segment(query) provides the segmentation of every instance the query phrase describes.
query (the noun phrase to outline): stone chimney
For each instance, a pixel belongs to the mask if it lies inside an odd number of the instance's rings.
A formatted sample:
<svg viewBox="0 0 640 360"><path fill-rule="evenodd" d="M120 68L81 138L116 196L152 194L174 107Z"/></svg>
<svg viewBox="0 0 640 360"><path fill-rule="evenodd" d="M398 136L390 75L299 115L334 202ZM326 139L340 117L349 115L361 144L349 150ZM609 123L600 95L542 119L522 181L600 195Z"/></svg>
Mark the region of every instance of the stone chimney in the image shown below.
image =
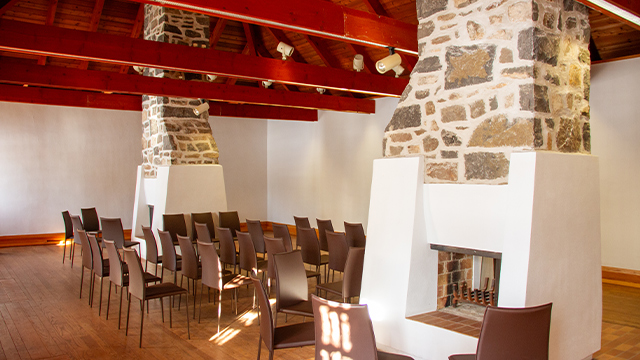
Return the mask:
<svg viewBox="0 0 640 360"><path fill-rule="evenodd" d="M198 115L194 114L193 109L202 103L197 99L150 96L144 95L143 100L142 122L143 126L142 151L145 177L156 177L158 165L203 164L218 164L218 149L208 121L208 112ZM146 4L145 9L145 18L144 39L149 40L205 48L209 47L210 25L209 16ZM143 71L145 76L164 77L177 79L203 81L203 75L147 68Z"/></svg>
<svg viewBox="0 0 640 360"><path fill-rule="evenodd" d="M425 183L458 183L507 184L510 154L514 151L551 151L571 153L590 153L589 97L590 71L588 8L572 0L417 0L419 59L395 112L385 131L383 150L386 157L423 155L425 163Z"/></svg>

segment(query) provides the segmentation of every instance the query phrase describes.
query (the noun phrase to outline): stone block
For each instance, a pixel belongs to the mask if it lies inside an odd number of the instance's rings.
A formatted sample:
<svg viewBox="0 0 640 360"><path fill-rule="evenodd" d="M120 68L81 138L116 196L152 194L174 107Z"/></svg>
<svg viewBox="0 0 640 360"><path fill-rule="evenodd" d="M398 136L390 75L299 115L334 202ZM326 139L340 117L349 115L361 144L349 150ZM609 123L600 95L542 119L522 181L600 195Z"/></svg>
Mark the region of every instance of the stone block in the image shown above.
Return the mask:
<svg viewBox="0 0 640 360"><path fill-rule="evenodd" d="M415 92L415 97L417 100L421 100L426 98L430 95L430 91L428 90L420 90Z"/></svg>
<svg viewBox="0 0 640 360"><path fill-rule="evenodd" d="M394 133L396 134L391 134L390 137L393 142L406 142L412 140L412 138L413 138L411 133Z"/></svg>
<svg viewBox="0 0 640 360"><path fill-rule="evenodd" d="M502 48L501 51L499 59L500 64L501 63L512 63L513 61L513 51L507 48Z"/></svg>
<svg viewBox="0 0 640 360"><path fill-rule="evenodd" d="M421 124L421 112L420 105L410 105L412 106L401 107L397 108L394 113L390 121L385 130L385 131L389 131L408 128L415 127L419 127Z"/></svg>
<svg viewBox="0 0 640 360"><path fill-rule="evenodd" d="M531 147L534 142L533 125L531 119L526 119L518 118L513 121L509 121L505 115L498 115L482 122L474 131L468 143L468 147L483 147L487 148L498 147Z"/></svg>
<svg viewBox="0 0 640 360"><path fill-rule="evenodd" d="M586 122L583 125L582 133L584 150L590 153L591 149L590 144L590 123Z"/></svg>
<svg viewBox="0 0 640 360"><path fill-rule="evenodd" d="M425 19L436 13L446 10L448 5L448 0L423 0L421 1L417 1L417 11L418 19Z"/></svg>
<svg viewBox="0 0 640 360"><path fill-rule="evenodd" d="M448 47L445 57L447 64L447 69L445 75L445 89L451 89L488 82L492 80L493 62L496 50L496 45L475 45L471 46L452 46Z"/></svg>
<svg viewBox="0 0 640 360"><path fill-rule="evenodd" d="M506 177L508 175L509 167L509 161L503 153L477 152L464 155L465 163L465 178L468 180L492 180Z"/></svg>
<svg viewBox="0 0 640 360"><path fill-rule="evenodd" d="M431 101L430 101L425 104L425 112L427 116L435 114L436 111L434 103Z"/></svg>
<svg viewBox="0 0 640 360"><path fill-rule="evenodd" d="M428 135L423 140L423 148L425 153L427 153L436 150L439 145L439 143L438 139Z"/></svg>
<svg viewBox="0 0 640 360"><path fill-rule="evenodd" d="M533 84L525 84L519 86L519 91L520 109L526 111L534 111L534 95Z"/></svg>
<svg viewBox="0 0 640 360"><path fill-rule="evenodd" d="M461 139L460 139L456 133L443 129L441 132L441 136L443 141L446 146L458 146L462 145Z"/></svg>
<svg viewBox="0 0 640 360"><path fill-rule="evenodd" d="M445 35L433 39L431 42L434 45L442 44L451 40L451 37L447 35Z"/></svg>
<svg viewBox="0 0 640 360"><path fill-rule="evenodd" d="M446 123L456 121L462 121L467 120L466 116L466 112L465 108L461 105L455 105L446 107L441 110L441 122Z"/></svg>
<svg viewBox="0 0 640 360"><path fill-rule="evenodd" d="M504 77L515 79L522 79L533 78L533 67L529 66L521 66L519 67L502 69L501 74Z"/></svg>
<svg viewBox="0 0 640 360"><path fill-rule="evenodd" d="M476 2L478 0L454 0L454 6L459 9L467 6ZM427 0L426 0L424 1L429 1Z"/></svg>
<svg viewBox="0 0 640 360"><path fill-rule="evenodd" d="M578 119L561 117L559 125L558 132L556 139L558 150L562 152L574 153L579 151L583 135L580 126Z"/></svg>
<svg viewBox="0 0 640 360"><path fill-rule="evenodd" d="M549 87L535 84L534 89L535 106L534 108L536 112L540 112L549 113L550 111L548 92L548 88Z"/></svg>
<svg viewBox="0 0 640 360"><path fill-rule="evenodd" d="M400 146L390 146L390 156L395 156L400 155L404 147Z"/></svg>
<svg viewBox="0 0 640 360"><path fill-rule="evenodd" d="M433 57L429 57L419 60L411 73L428 73L438 71L442 69L442 65L441 65L439 57L435 56Z"/></svg>
<svg viewBox="0 0 640 360"><path fill-rule="evenodd" d="M439 180L456 182L458 179L458 163L452 162L446 162L444 163L428 163L425 170L427 177Z"/></svg>
<svg viewBox="0 0 640 360"><path fill-rule="evenodd" d="M508 11L509 20L512 22L526 22L532 20L532 6L530 2L522 1L509 6Z"/></svg>
<svg viewBox="0 0 640 360"><path fill-rule="evenodd" d="M421 25L420 23L418 26L418 40L423 39L430 36L433 32L435 29L435 25L433 21L429 21Z"/></svg>
<svg viewBox="0 0 640 360"><path fill-rule="evenodd" d="M399 103L401 103L406 100L408 96L412 90L413 89L411 85L409 83L405 88L399 100Z"/></svg>
<svg viewBox="0 0 640 360"><path fill-rule="evenodd" d="M485 108L485 103L483 100L479 100L472 103L471 102L470 109L470 114L473 119L477 118L485 114L486 113Z"/></svg>
<svg viewBox="0 0 640 360"><path fill-rule="evenodd" d="M467 31L471 40L478 40L483 38L485 33L484 28L479 24L473 21L468 21L467 24Z"/></svg>
<svg viewBox="0 0 640 360"><path fill-rule="evenodd" d="M456 151L447 151L443 150L442 152L441 150L441 157L444 159L453 159L458 158L458 152Z"/></svg>
<svg viewBox="0 0 640 360"><path fill-rule="evenodd" d="M534 136L534 144L533 144L535 148L540 148L543 146L544 140L542 133L542 122L540 118L534 118L534 124L533 128Z"/></svg>

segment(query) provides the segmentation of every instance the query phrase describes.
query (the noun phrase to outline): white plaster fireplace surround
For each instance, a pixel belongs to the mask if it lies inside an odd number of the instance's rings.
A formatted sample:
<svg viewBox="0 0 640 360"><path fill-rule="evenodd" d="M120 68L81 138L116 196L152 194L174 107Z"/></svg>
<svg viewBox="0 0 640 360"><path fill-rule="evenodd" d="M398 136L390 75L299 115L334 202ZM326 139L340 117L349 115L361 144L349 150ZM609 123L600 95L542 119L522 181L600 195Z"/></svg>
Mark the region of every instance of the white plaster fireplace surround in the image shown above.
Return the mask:
<svg viewBox="0 0 640 360"><path fill-rule="evenodd" d="M369 305L378 343L385 347L409 354L417 359L442 360L454 353L475 352L477 339L444 329L410 320L405 317L436 310L438 253L428 247L432 243L467 248L502 252L501 284L498 306L513 307L532 306L553 301L550 341L550 360L588 360L600 347L602 308L600 245L600 214L598 160L595 156L534 151L512 153L509 171L509 184L501 186L462 184L424 184L424 162L420 157L394 158L375 160L367 232L368 236L363 275L361 302Z"/></svg>

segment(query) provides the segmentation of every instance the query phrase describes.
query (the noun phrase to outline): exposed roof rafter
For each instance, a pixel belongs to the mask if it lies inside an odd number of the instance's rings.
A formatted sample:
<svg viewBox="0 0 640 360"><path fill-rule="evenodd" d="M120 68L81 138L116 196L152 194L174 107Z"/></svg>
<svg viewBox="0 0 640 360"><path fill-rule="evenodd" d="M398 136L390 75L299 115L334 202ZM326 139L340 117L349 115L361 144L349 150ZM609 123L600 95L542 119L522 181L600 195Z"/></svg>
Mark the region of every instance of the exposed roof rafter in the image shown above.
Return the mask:
<svg viewBox="0 0 640 360"><path fill-rule="evenodd" d="M141 3L139 6L135 21L132 29L130 35L131 38L139 38L143 28L144 24L144 4ZM127 73L130 65L122 65L120 69L120 73Z"/></svg>

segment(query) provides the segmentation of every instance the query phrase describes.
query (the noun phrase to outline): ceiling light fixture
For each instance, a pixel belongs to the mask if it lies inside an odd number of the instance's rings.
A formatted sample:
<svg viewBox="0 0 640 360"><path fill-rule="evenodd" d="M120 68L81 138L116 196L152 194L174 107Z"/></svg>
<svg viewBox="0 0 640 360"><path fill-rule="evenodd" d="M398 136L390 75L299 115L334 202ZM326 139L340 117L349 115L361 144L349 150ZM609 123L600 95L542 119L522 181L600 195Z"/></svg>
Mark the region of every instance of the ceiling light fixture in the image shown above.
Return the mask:
<svg viewBox="0 0 640 360"><path fill-rule="evenodd" d="M202 99L200 105L193 109L194 114L197 116L209 110L210 107L208 103L203 99Z"/></svg>
<svg viewBox="0 0 640 360"><path fill-rule="evenodd" d="M397 78L403 73L405 69L400 65L398 65L392 69L396 74L395 77Z"/></svg>
<svg viewBox="0 0 640 360"><path fill-rule="evenodd" d="M263 83L262 84L265 89L270 87L273 83L273 80L265 80L261 82Z"/></svg>
<svg viewBox="0 0 640 360"><path fill-rule="evenodd" d="M383 74L392 69L400 65L401 65L401 58L399 54L396 54L393 47L389 48L390 55L380 60L376 64L376 68L379 73Z"/></svg>
<svg viewBox="0 0 640 360"><path fill-rule="evenodd" d="M285 60L294 53L294 49L292 46L287 44L283 42L279 42L277 46L277 51L281 53L282 55L282 59Z"/></svg>
<svg viewBox="0 0 640 360"><path fill-rule="evenodd" d="M356 54L353 59L353 69L358 72L362 71L364 68L363 55L359 54Z"/></svg>
<svg viewBox="0 0 640 360"><path fill-rule="evenodd" d="M138 74L142 75L144 72L144 70L145 68L141 66L133 66L134 72L135 70Z"/></svg>
<svg viewBox="0 0 640 360"><path fill-rule="evenodd" d="M615 5L603 0L585 0L592 4L592 8L597 11L602 11L610 13L636 25L640 26L640 17Z"/></svg>
<svg viewBox="0 0 640 360"><path fill-rule="evenodd" d="M216 80L217 78L217 76L212 74L207 74L206 77L207 81L212 82Z"/></svg>
<svg viewBox="0 0 640 360"><path fill-rule="evenodd" d="M324 94L326 90L325 88L316 88L317 92L320 94Z"/></svg>

